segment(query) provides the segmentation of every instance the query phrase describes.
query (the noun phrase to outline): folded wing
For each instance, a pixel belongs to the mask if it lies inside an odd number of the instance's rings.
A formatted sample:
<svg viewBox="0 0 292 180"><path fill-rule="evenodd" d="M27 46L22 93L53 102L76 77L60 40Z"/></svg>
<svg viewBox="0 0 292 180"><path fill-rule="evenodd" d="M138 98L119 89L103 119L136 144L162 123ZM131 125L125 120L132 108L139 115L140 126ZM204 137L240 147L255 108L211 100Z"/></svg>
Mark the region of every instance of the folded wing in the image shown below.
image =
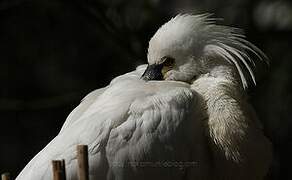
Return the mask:
<svg viewBox="0 0 292 180"><path fill-rule="evenodd" d="M182 179L186 177L187 169L194 168L196 157L204 157L197 153L194 157L194 143L200 146L200 142L192 143L198 139L204 139L198 137L201 133L199 128L201 115L198 101L196 93L192 92L188 84L168 81L160 82L147 82L140 80L140 76L144 69L137 69L136 71L119 77L113 80L110 85L103 89L89 94L79 106L70 114L61 131L43 150L36 155L20 174L17 179L22 180L29 180L52 179L52 175L50 163L52 159L65 159L67 175L68 179L77 179L77 174L76 145L81 144L86 144L89 148L89 153L90 175L91 179L125 179L129 180L138 178L141 179L158 178L163 179Z"/></svg>

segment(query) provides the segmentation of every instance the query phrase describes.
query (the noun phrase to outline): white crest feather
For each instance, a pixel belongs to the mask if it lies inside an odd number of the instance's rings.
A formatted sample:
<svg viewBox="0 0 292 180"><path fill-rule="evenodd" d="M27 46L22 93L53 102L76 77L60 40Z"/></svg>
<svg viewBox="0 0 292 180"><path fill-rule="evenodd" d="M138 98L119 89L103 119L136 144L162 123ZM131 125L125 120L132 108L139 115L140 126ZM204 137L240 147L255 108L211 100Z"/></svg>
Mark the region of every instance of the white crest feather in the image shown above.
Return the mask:
<svg viewBox="0 0 292 180"><path fill-rule="evenodd" d="M241 29L215 24L216 18L210 18L211 14L192 15L186 14L179 14L161 27L152 38L149 43L148 56L148 61L152 61L159 56L159 51L166 49L170 47L175 51L175 47L182 47L191 48L196 58L200 58L208 56L212 56L216 55L221 57L228 62L235 66L241 79L244 88L248 87L248 79L251 79L254 84L256 84L255 72L254 71L255 66L254 57L258 60L262 60L267 61L267 58L261 50L245 39ZM252 54L256 55L251 57Z"/></svg>

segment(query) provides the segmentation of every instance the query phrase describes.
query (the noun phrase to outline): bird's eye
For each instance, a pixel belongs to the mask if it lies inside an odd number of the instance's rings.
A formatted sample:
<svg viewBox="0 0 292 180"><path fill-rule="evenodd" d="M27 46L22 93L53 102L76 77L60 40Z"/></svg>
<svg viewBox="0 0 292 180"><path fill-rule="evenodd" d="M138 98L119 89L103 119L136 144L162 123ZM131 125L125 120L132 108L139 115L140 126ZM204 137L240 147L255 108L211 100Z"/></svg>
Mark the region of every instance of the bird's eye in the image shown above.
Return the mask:
<svg viewBox="0 0 292 180"><path fill-rule="evenodd" d="M162 62L163 66L169 67L173 67L174 63L175 63L175 59L171 57L167 56L166 56L162 58L163 60L163 64Z"/></svg>
<svg viewBox="0 0 292 180"><path fill-rule="evenodd" d="M175 59L171 57L167 56L166 56L162 58L162 68L161 72L164 77L166 73L172 69L173 69L175 63Z"/></svg>

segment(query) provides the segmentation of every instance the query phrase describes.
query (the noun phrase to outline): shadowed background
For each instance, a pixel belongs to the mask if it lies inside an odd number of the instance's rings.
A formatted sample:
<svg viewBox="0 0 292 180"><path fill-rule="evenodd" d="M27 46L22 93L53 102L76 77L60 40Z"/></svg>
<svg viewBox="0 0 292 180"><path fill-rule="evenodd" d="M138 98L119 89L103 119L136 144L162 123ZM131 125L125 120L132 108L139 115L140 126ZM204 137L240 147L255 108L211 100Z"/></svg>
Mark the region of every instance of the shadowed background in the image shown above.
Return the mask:
<svg viewBox="0 0 292 180"><path fill-rule="evenodd" d="M148 41L158 28L171 17L180 12L202 13L209 12L214 13L216 17L222 17L225 21L219 21L220 24L230 25L244 29L249 40L262 49L271 60L269 69L266 65L258 64L263 70L257 72L260 78L257 87L249 89L251 100L265 128L265 133L274 144L275 158L271 172L272 179L292 179L290 172L292 156L292 138L290 128L292 128L291 114L292 98L292 60L291 46L292 42L292 4L287 0L278 1L232 0L183 0L179 1L155 0L70 0L1 0L0 5L0 111L1 115L0 146L0 173L8 171L15 177L30 159L48 143L59 131L66 117L87 93L97 88L105 86L114 77L132 70L138 65L146 62L146 57Z"/></svg>

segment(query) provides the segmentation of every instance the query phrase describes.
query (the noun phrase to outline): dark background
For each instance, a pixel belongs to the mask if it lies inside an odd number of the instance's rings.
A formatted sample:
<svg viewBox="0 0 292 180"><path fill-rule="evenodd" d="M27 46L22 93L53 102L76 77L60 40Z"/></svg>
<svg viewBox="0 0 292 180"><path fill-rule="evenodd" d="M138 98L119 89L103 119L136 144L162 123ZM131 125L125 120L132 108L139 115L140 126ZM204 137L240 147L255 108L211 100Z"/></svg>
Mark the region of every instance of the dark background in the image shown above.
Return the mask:
<svg viewBox="0 0 292 180"><path fill-rule="evenodd" d="M290 128L292 128L291 114L292 96L291 74L292 66L292 5L289 1L221 0L180 0L175 1L159 0L71 0L1 0L0 5L0 115L0 173L8 171L15 177L30 159L50 141L58 132L66 117L85 95L95 89L106 85L113 77L131 70L139 64L146 62L146 57L148 41L160 25L179 12L187 12L200 13L211 12L225 20L218 23L244 28L248 39L262 49L271 60L269 69L265 68L264 73L259 74L260 79L257 87L248 89L251 99L265 128L265 132L274 144L275 158L271 175L273 179L291 179L292 141Z"/></svg>

